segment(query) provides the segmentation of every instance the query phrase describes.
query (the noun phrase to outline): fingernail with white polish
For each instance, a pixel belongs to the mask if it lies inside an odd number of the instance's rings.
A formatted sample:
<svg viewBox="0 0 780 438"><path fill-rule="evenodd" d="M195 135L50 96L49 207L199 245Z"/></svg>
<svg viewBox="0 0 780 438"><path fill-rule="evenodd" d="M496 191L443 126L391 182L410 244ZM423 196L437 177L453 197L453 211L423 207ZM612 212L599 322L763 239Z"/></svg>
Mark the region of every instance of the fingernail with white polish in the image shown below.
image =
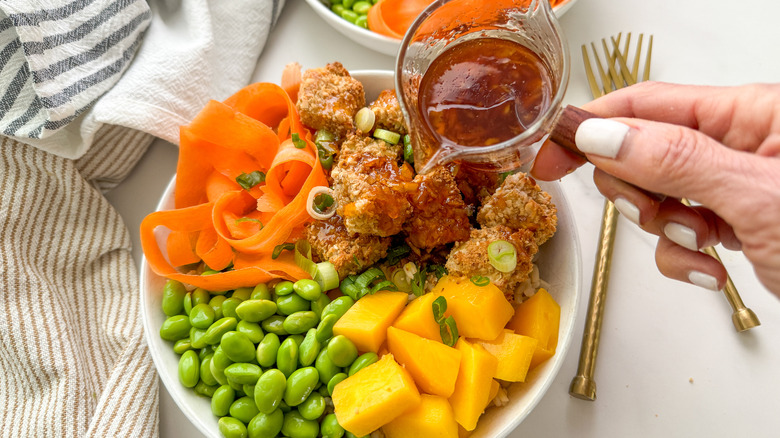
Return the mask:
<svg viewBox="0 0 780 438"><path fill-rule="evenodd" d="M679 223L669 222L664 228L664 233L669 240L687 249L694 251L699 251L696 232L692 229Z"/></svg>
<svg viewBox="0 0 780 438"><path fill-rule="evenodd" d="M622 123L607 119L595 118L584 120L579 126L575 134L575 142L578 148L583 152L597 155L609 158L616 158L624 140L631 127Z"/></svg>
<svg viewBox="0 0 780 438"><path fill-rule="evenodd" d="M629 201L624 198L615 198L614 204L619 213L628 219L632 222L638 225L640 224L640 211L638 207Z"/></svg>
<svg viewBox="0 0 780 438"><path fill-rule="evenodd" d="M688 273L688 278L691 283L697 286L707 289L715 291L719 291L718 283L716 278L710 275L697 271L692 271Z"/></svg>

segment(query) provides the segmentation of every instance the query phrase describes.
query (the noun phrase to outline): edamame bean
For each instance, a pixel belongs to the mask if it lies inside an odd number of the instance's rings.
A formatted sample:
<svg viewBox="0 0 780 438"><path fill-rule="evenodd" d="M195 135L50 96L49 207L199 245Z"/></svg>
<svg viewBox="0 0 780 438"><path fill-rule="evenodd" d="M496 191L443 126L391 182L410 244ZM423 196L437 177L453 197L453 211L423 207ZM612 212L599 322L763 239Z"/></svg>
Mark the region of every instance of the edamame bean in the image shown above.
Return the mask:
<svg viewBox="0 0 780 438"><path fill-rule="evenodd" d="M317 326L319 319L315 313L309 310L305 311L298 311L287 316L283 322L283 327L286 332L293 335L304 333L308 331L308 330Z"/></svg>
<svg viewBox="0 0 780 438"><path fill-rule="evenodd" d="M220 344L220 346L226 355L235 362L248 362L255 358L256 352L254 345L245 334L235 331L229 331L223 335Z"/></svg>
<svg viewBox="0 0 780 438"><path fill-rule="evenodd" d="M224 438L244 438L248 436L246 426L239 420L235 418L231 417L221 417L218 422L218 427L220 432Z"/></svg>
<svg viewBox="0 0 780 438"><path fill-rule="evenodd" d="M283 397L286 387L286 377L282 372L277 369L271 369L264 372L260 377L255 385L254 400L259 412L266 414L271 414L278 408Z"/></svg>
<svg viewBox="0 0 780 438"><path fill-rule="evenodd" d="M272 300L271 294L270 290L266 284L261 283L255 286L250 296L251 300L259 299Z"/></svg>
<svg viewBox="0 0 780 438"><path fill-rule="evenodd" d="M378 361L378 355L373 352L368 352L361 355L356 359L352 363L349 368L348 375L351 376L363 368L374 363Z"/></svg>
<svg viewBox="0 0 780 438"><path fill-rule="evenodd" d="M233 417L239 420L245 424L247 424L251 421L253 417L259 413L253 399L247 396L245 396L237 399L232 403L229 409L229 414Z"/></svg>
<svg viewBox="0 0 780 438"><path fill-rule="evenodd" d="M223 317L222 305L227 298L223 295L214 295L210 300L208 304L213 309L215 314L214 319L217 320Z"/></svg>
<svg viewBox="0 0 780 438"><path fill-rule="evenodd" d="M218 382L214 376L211 370L211 362L214 354L210 354L201 360L200 369L200 377L201 381L207 385L217 385Z"/></svg>
<svg viewBox="0 0 780 438"><path fill-rule="evenodd" d="M251 294L253 290L253 288L247 287L241 287L236 289L235 289L231 295L231 297L239 299L243 301L250 299Z"/></svg>
<svg viewBox="0 0 780 438"><path fill-rule="evenodd" d="M336 366L343 367L348 367L354 362L357 357L358 353L356 346L346 337L342 335L335 336L329 341L327 349L329 357Z"/></svg>
<svg viewBox="0 0 780 438"><path fill-rule="evenodd" d="M232 297L225 299L222 303L222 309L223 317L230 317L238 319L238 314L237 316L236 310L237 306L243 301L238 298Z"/></svg>
<svg viewBox="0 0 780 438"><path fill-rule="evenodd" d="M214 378L215 378L220 385L225 385L229 383L227 378L224 373L224 371L229 365L233 363L224 353L219 346L215 351L210 362L210 369Z"/></svg>
<svg viewBox="0 0 780 438"><path fill-rule="evenodd" d="M277 303L269 300L247 300L240 303L235 310L239 318L251 322L258 322L263 320L276 313L277 311Z"/></svg>
<svg viewBox="0 0 780 438"><path fill-rule="evenodd" d="M367 15L359 15L355 21L354 24L365 29L368 29L367 19Z"/></svg>
<svg viewBox="0 0 780 438"><path fill-rule="evenodd" d="M224 372L228 380L241 385L250 384L255 384L259 378L262 372L261 368L257 365L249 363L234 363L225 368Z"/></svg>
<svg viewBox="0 0 780 438"><path fill-rule="evenodd" d="M268 368L272 366L276 363L277 354L281 343L278 336L274 333L267 333L257 347L256 354L256 360L261 367Z"/></svg>
<svg viewBox="0 0 780 438"><path fill-rule="evenodd" d="M289 281L281 281L274 286L274 294L277 296L283 296L292 294L294 292L293 287L293 283Z"/></svg>
<svg viewBox="0 0 780 438"><path fill-rule="evenodd" d="M211 297L210 293L206 290L202 288L197 288L191 292L191 300L193 308L199 304L208 304Z"/></svg>
<svg viewBox="0 0 780 438"><path fill-rule="evenodd" d="M322 312L321 319L324 319L327 315L332 314L336 315L337 319L344 315L354 304L354 300L348 296L344 295L337 298L332 301L327 305L325 307Z"/></svg>
<svg viewBox="0 0 780 438"><path fill-rule="evenodd" d="M338 316L334 314L325 315L325 312L323 312L323 316L318 325L316 329L315 337L321 344L333 337L333 328L338 320Z"/></svg>
<svg viewBox="0 0 780 438"><path fill-rule="evenodd" d="M348 9L352 9L353 6L356 0L343 0L342 3L343 6Z"/></svg>
<svg viewBox="0 0 780 438"><path fill-rule="evenodd" d="M296 294L291 294L277 297L276 302L278 308L277 311L280 315L289 315L296 312L310 309L310 302Z"/></svg>
<svg viewBox="0 0 780 438"><path fill-rule="evenodd" d="M317 369L321 383L326 384L338 373L342 372L341 368L335 365L329 357L327 350L328 347L324 347L320 352L315 362L315 368Z"/></svg>
<svg viewBox="0 0 780 438"><path fill-rule="evenodd" d="M298 411L304 419L311 420L318 420L323 413L326 407L326 403L324 397L317 392L312 392L307 399L298 406Z"/></svg>
<svg viewBox="0 0 780 438"><path fill-rule="evenodd" d="M254 322L250 322L245 320L242 320L237 322L236 331L237 331L246 335L250 340L254 344L258 344L263 339L264 335L262 329L258 323Z"/></svg>
<svg viewBox="0 0 780 438"><path fill-rule="evenodd" d="M358 17L358 14L351 10L346 9L341 13L341 17L349 22L354 24Z"/></svg>
<svg viewBox="0 0 780 438"><path fill-rule="evenodd" d="M203 360L206 356L213 355L215 349L214 346L208 345L205 346L198 351L198 356L201 361L203 361Z"/></svg>
<svg viewBox="0 0 780 438"><path fill-rule="evenodd" d="M163 289L163 294L161 304L162 309L166 316L173 316L182 313L184 310L183 306L184 302L184 298L187 292L183 284L175 280L168 280Z"/></svg>
<svg viewBox="0 0 780 438"><path fill-rule="evenodd" d="M173 347L173 351L177 354L181 355L182 354L186 351L192 348L191 343L191 341L189 337L181 339L180 339L175 342Z"/></svg>
<svg viewBox="0 0 780 438"><path fill-rule="evenodd" d="M237 325L237 320L233 317L224 317L214 322L211 326L209 326L204 337L205 344L212 345L219 344L224 334L235 329Z"/></svg>
<svg viewBox="0 0 780 438"><path fill-rule="evenodd" d="M342 381L344 380L349 376L345 373L341 372L335 375L328 381L327 386L327 392L329 396L332 396L335 386Z"/></svg>
<svg viewBox="0 0 780 438"><path fill-rule="evenodd" d="M316 338L316 329L312 328L308 330L308 331L304 339L299 347L299 361L302 366L309 366L313 364L321 348L321 344Z"/></svg>
<svg viewBox="0 0 780 438"><path fill-rule="evenodd" d="M366 15L371 7L372 5L370 1L360 0L362 1L357 1L353 4L352 9L355 12L360 15Z"/></svg>
<svg viewBox="0 0 780 438"><path fill-rule="evenodd" d="M160 335L162 339L169 341L175 341L186 338L189 336L191 325L189 319L186 315L175 315L167 318L163 323L160 329Z"/></svg>
<svg viewBox="0 0 780 438"><path fill-rule="evenodd" d="M313 367L305 367L296 370L288 377L284 395L284 401L290 406L297 406L309 397L319 380L318 370Z"/></svg>
<svg viewBox="0 0 780 438"><path fill-rule="evenodd" d="M268 414L261 412L256 415L250 422L247 428L250 438L276 438L281 431L284 419L284 413L279 409L277 409Z"/></svg>
<svg viewBox="0 0 780 438"><path fill-rule="evenodd" d="M332 413L325 416L322 421L320 427L320 431L323 438L340 438L344 435L345 431L338 422L336 418L335 414Z"/></svg>
<svg viewBox="0 0 780 438"><path fill-rule="evenodd" d="M291 438L317 438L319 431L319 425L317 421L307 420L302 417L298 411L293 410L285 414L282 429L282 434Z"/></svg>
<svg viewBox="0 0 780 438"><path fill-rule="evenodd" d="M293 339L300 349L300 345L301 345L304 339L304 335L300 334L296 334L292 335L289 335L288 338Z"/></svg>
<svg viewBox="0 0 780 438"><path fill-rule="evenodd" d="M194 327L191 327L190 333L191 347L194 349L201 349L207 346L206 339L206 335L207 331L205 330Z"/></svg>
<svg viewBox="0 0 780 438"><path fill-rule="evenodd" d="M273 315L266 319L261 322L261 326L264 331L268 333L273 333L281 336L289 334L283 329L284 316L278 315Z"/></svg>
<svg viewBox="0 0 780 438"><path fill-rule="evenodd" d="M207 329L214 321L215 313L212 307L205 301L194 306L189 314L190 324L194 327L201 329Z"/></svg>
<svg viewBox="0 0 780 438"><path fill-rule="evenodd" d="M277 352L276 365L277 369L283 373L287 378L297 369L298 353L298 346L294 339L287 337L281 344Z"/></svg>
<svg viewBox="0 0 780 438"><path fill-rule="evenodd" d="M193 306L192 301L192 294L191 292L187 292L183 300L183 309L185 314L188 316Z"/></svg>
<svg viewBox="0 0 780 438"><path fill-rule="evenodd" d="M317 314L318 318L321 318L322 312L327 305L331 302L330 298L326 294L322 293L317 300L311 302L311 310Z"/></svg>
<svg viewBox="0 0 780 438"><path fill-rule="evenodd" d="M218 387L219 386L213 385L208 385L202 380L197 383L193 389L198 394L208 397L212 397Z"/></svg>
<svg viewBox="0 0 780 438"><path fill-rule="evenodd" d="M236 397L236 390L227 385L223 385L216 389L211 397L211 413L219 417L223 417L230 412L230 405L232 405Z"/></svg>
<svg viewBox="0 0 780 438"><path fill-rule="evenodd" d="M178 371L179 379L183 386L190 388L194 387L197 383L200 377L200 366L197 354L194 350L188 350L182 354L179 360L178 367Z"/></svg>
<svg viewBox="0 0 780 438"><path fill-rule="evenodd" d="M370 438L370 434L365 436L359 437L355 435L350 432L345 430L345 438Z"/></svg>
<svg viewBox="0 0 780 438"><path fill-rule="evenodd" d="M296 294L305 299L312 302L318 299L322 293L322 290L320 286L316 281L309 279L303 279L296 281L293 285L293 289Z"/></svg>

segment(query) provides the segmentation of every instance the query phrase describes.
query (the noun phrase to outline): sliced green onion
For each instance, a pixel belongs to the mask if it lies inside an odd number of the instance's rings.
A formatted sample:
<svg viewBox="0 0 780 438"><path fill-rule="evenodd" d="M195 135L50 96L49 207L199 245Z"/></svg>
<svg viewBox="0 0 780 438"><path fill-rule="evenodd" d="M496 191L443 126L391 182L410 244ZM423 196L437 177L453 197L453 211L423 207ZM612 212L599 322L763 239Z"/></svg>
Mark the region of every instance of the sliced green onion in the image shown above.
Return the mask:
<svg viewBox="0 0 780 438"><path fill-rule="evenodd" d="M327 152L325 148L319 144L317 144L318 155L320 162L322 166L325 170L330 170L332 167L334 159L334 155Z"/></svg>
<svg viewBox="0 0 780 438"><path fill-rule="evenodd" d="M364 107L357 112L355 116L355 124L357 129L365 133L371 132L375 122L375 114L370 108Z"/></svg>
<svg viewBox="0 0 780 438"><path fill-rule="evenodd" d="M517 256L515 248L511 243L503 240L497 240L490 243L487 248L487 252L490 263L498 271L506 273L511 272L516 268L517 262Z"/></svg>
<svg viewBox="0 0 780 438"><path fill-rule="evenodd" d="M370 294L374 294L379 291L384 290L393 291L397 291L398 289L392 281L388 280L384 280L371 287Z"/></svg>
<svg viewBox="0 0 780 438"><path fill-rule="evenodd" d="M313 202L313 207L318 213L323 214L329 211L330 207L334 205L335 201L331 195L327 193L320 193L315 196Z"/></svg>
<svg viewBox="0 0 780 438"><path fill-rule="evenodd" d="M295 253L294 256L296 264L307 273L319 284L323 291L331 290L339 286L339 281L338 274L333 264L328 261L317 263L313 262L311 254L311 247L308 241L301 239L294 246Z"/></svg>
<svg viewBox="0 0 780 438"><path fill-rule="evenodd" d="M322 143L327 142L329 143L335 141L335 135L330 132L326 130L322 129L315 131L315 135L314 139L315 143Z"/></svg>
<svg viewBox="0 0 780 438"><path fill-rule="evenodd" d="M295 147L299 149L302 149L306 148L306 144L305 140L301 139L298 133L292 133L291 138L292 141Z"/></svg>
<svg viewBox="0 0 780 438"><path fill-rule="evenodd" d="M382 270L376 267L373 267L368 269L358 276L355 282L356 286L361 289L368 289L369 285L374 281L378 279L383 280L386 278Z"/></svg>
<svg viewBox="0 0 780 438"><path fill-rule="evenodd" d="M236 219L235 222L236 224L244 222L252 222L259 223L261 226L261 230L263 226L263 225L261 221L259 219L253 218L248 218L244 217L242 218Z"/></svg>
<svg viewBox="0 0 780 438"><path fill-rule="evenodd" d="M406 134L403 138L404 148L403 153L403 159L411 165L414 165L414 159L413 150L411 144L410 135Z"/></svg>
<svg viewBox="0 0 780 438"><path fill-rule="evenodd" d="M484 276L475 275L470 278L470 281L475 285L481 287L488 286L486 285L490 284L490 279Z"/></svg>
<svg viewBox="0 0 780 438"><path fill-rule="evenodd" d="M445 317L445 313L447 309L447 302L445 296L439 296L433 301L432 306L432 310L435 321L439 324L443 324Z"/></svg>
<svg viewBox="0 0 780 438"><path fill-rule="evenodd" d="M383 140L388 143L393 145L397 144L401 137L398 133L378 128L374 130L373 137L378 139Z"/></svg>
<svg viewBox="0 0 780 438"><path fill-rule="evenodd" d="M515 171L509 171L505 172L501 172L499 175L499 185L503 184L503 183L507 177L517 172Z"/></svg>
<svg viewBox="0 0 780 438"><path fill-rule="evenodd" d="M406 244L402 244L397 246L393 247L388 250L386 258L387 264L391 266L396 264L400 262L400 260L407 256L411 252L411 248Z"/></svg>
<svg viewBox="0 0 780 438"><path fill-rule="evenodd" d="M306 206L307 211L312 218L319 220L326 220L333 216L336 212L336 202L331 189L325 186L315 186L309 193ZM320 198L319 204L317 201L317 196L323 194L327 195L328 198ZM325 207L325 204L329 205L323 210L319 209ZM330 201L326 200L330 198Z"/></svg>
<svg viewBox="0 0 780 438"><path fill-rule="evenodd" d="M249 190L255 186L261 183L265 182L266 175L262 172L258 170L248 173L242 173L234 179L240 186L246 190Z"/></svg>
<svg viewBox="0 0 780 438"><path fill-rule="evenodd" d="M339 288L341 292L353 299L353 300L357 300L360 294L360 290L354 283L357 277L354 275L350 275L340 282Z"/></svg>
<svg viewBox="0 0 780 438"><path fill-rule="evenodd" d="M432 265L428 265L427 271L432 272L436 275L437 279L441 279L444 276L448 274L448 271L445 266L444 266L437 264L430 264Z"/></svg>
<svg viewBox="0 0 780 438"><path fill-rule="evenodd" d="M285 243L283 244L277 245L274 249L272 253L272 259L276 259L280 256L282 251L287 250L294 250L295 248L295 244L291 243Z"/></svg>
<svg viewBox="0 0 780 438"><path fill-rule="evenodd" d="M418 269L416 273L414 273L412 280L412 293L418 297L423 295L425 291L425 286L427 279L427 275L425 269Z"/></svg>
<svg viewBox="0 0 780 438"><path fill-rule="evenodd" d="M403 269L400 268L395 270L391 276L391 279L398 289L405 292L411 292L411 283L408 277Z"/></svg>
<svg viewBox="0 0 780 438"><path fill-rule="evenodd" d="M453 316L448 316L443 322L440 326L440 333L443 343L451 347L454 347L457 341L458 337L458 331L456 323Z"/></svg>

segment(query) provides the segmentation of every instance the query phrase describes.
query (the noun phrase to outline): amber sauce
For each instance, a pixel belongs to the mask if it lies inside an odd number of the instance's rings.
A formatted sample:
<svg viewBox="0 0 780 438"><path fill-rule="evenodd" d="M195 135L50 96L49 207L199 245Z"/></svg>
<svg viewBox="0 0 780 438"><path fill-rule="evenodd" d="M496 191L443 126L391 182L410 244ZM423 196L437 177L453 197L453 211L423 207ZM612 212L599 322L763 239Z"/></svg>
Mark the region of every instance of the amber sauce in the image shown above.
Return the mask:
<svg viewBox="0 0 780 438"><path fill-rule="evenodd" d="M424 75L420 84L418 99L419 110L430 127L446 142L464 146L488 146L508 140L522 133L542 114L549 108L554 90L549 71L538 55L519 43L501 38L478 38L458 44L444 51L432 63Z"/></svg>

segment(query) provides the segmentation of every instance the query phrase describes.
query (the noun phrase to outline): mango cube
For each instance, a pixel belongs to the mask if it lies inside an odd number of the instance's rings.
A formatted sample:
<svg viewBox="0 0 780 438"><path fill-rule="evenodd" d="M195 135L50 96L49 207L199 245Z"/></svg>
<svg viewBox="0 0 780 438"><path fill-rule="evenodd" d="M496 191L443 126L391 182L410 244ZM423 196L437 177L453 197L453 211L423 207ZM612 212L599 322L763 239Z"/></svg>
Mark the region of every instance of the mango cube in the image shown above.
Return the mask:
<svg viewBox="0 0 780 438"><path fill-rule="evenodd" d="M453 315L460 335L470 338L489 339L495 339L501 332L512 317L514 310L512 306L506 299L503 293L498 287L491 283L482 286L478 286L468 279L457 281L445 275L439 281L431 292L435 297L444 296L447 301L446 316Z"/></svg>
<svg viewBox="0 0 780 438"><path fill-rule="evenodd" d="M494 377L501 380L512 382L524 382L533 356L538 343L536 339L526 336L516 334L510 331L503 331L497 338L491 341L477 340L476 342L481 345L491 354L497 358L498 362L496 373Z"/></svg>
<svg viewBox="0 0 780 438"><path fill-rule="evenodd" d="M437 341L441 341L440 328L434 319L432 309L432 303L438 297L434 294L429 293L417 298L408 304L394 322L393 326L405 331L413 333L425 338Z"/></svg>
<svg viewBox="0 0 780 438"><path fill-rule="evenodd" d="M332 395L332 400L336 417L339 424L346 430L357 436L367 435L408 411L417 407L420 402L420 395L409 373L395 361L392 354L384 355L379 361L364 368L336 385Z"/></svg>
<svg viewBox="0 0 780 438"><path fill-rule="evenodd" d="M560 307L551 295L544 289L540 289L537 293L519 305L515 310L515 314L508 323L506 327L518 334L531 337L538 341L530 366L530 370L554 355L557 347L560 321Z"/></svg>
<svg viewBox="0 0 780 438"><path fill-rule="evenodd" d="M378 352L380 347L385 340L388 328L404 308L408 300L408 294L404 292L381 291L371 295L367 295L357 301L336 323L333 328L333 335L343 335L350 339L361 352Z"/></svg>
<svg viewBox="0 0 780 438"><path fill-rule="evenodd" d="M452 409L446 398L422 393L420 402L418 406L385 425L382 429L387 438L406 438L415 437L438 438L458 438L458 425L454 418Z"/></svg>
<svg viewBox="0 0 780 438"><path fill-rule="evenodd" d="M391 326L388 330L387 337L387 343L389 351L395 358L410 374L421 391L430 394L448 397L453 393L461 361L461 352L440 342L433 341Z"/></svg>
<svg viewBox="0 0 780 438"><path fill-rule="evenodd" d="M479 418L487 406L492 380L498 365L497 359L485 350L481 345L473 344L461 337L456 344L456 349L462 352L461 364L453 393L449 399L456 421L468 431L475 430Z"/></svg>

